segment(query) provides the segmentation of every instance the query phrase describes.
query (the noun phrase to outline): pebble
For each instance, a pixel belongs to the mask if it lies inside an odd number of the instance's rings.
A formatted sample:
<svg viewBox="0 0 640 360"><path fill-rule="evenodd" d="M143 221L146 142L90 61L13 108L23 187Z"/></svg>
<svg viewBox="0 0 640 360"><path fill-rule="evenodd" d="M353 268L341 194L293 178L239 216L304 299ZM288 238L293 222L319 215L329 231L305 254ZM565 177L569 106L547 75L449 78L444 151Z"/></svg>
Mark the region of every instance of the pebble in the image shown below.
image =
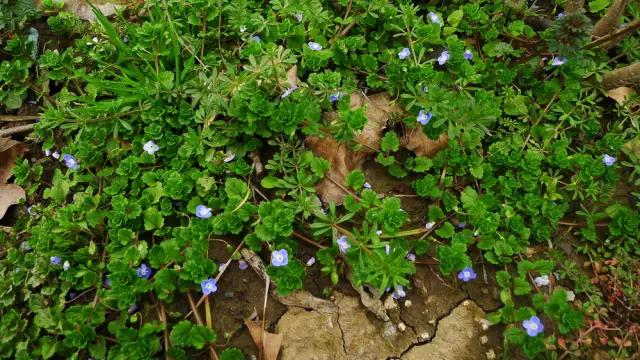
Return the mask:
<svg viewBox="0 0 640 360"><path fill-rule="evenodd" d="M420 334L420 338L424 340L428 340L430 338L430 334L427 332L425 332Z"/></svg>
<svg viewBox="0 0 640 360"><path fill-rule="evenodd" d="M488 341L488 337L485 335L484 335L480 337L480 340L481 344L486 344Z"/></svg>
<svg viewBox="0 0 640 360"><path fill-rule="evenodd" d="M470 305L470 301L469 300L465 300L462 304L464 306L468 306Z"/></svg>
<svg viewBox="0 0 640 360"><path fill-rule="evenodd" d="M225 292L223 295L224 298L233 298L234 296L234 292Z"/></svg>
<svg viewBox="0 0 640 360"><path fill-rule="evenodd" d="M406 300L404 304L405 307L411 307L412 305L412 304L411 300Z"/></svg>
<svg viewBox="0 0 640 360"><path fill-rule="evenodd" d="M385 328L382 335L386 339L395 337L397 335L397 331L396 328L393 323L389 321L385 323Z"/></svg>
<svg viewBox="0 0 640 360"><path fill-rule="evenodd" d="M489 329L490 323L487 319L480 319L479 321L481 325L482 329L483 330L485 331Z"/></svg>
<svg viewBox="0 0 640 360"><path fill-rule="evenodd" d="M399 330L403 332L406 330L407 326L402 322L401 321L398 325Z"/></svg>
<svg viewBox="0 0 640 360"><path fill-rule="evenodd" d="M496 355L494 351L494 350L490 349L492 350L487 351L486 354L487 359L490 360L496 359Z"/></svg>

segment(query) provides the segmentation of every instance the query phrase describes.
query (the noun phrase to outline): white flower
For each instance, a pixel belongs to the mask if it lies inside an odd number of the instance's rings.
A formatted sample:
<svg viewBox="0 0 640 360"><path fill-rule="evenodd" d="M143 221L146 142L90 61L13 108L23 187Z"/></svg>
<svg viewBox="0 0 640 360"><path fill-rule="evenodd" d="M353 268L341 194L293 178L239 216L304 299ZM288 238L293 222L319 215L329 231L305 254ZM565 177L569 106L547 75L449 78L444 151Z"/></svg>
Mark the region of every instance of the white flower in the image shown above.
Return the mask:
<svg viewBox="0 0 640 360"><path fill-rule="evenodd" d="M58 159L60 158L60 153L58 151L54 151L51 155L53 158Z"/></svg>
<svg viewBox="0 0 640 360"><path fill-rule="evenodd" d="M63 270L65 271L69 270L70 266L70 265L69 261L65 261L63 264Z"/></svg>
<svg viewBox="0 0 640 360"><path fill-rule="evenodd" d="M363 187L367 189L371 189L373 187L367 182L366 181L363 185Z"/></svg>
<svg viewBox="0 0 640 360"><path fill-rule="evenodd" d="M308 259L306 263L307 266L312 266L314 263L315 265L316 259L313 257L312 257Z"/></svg>
<svg viewBox="0 0 640 360"><path fill-rule="evenodd" d="M425 228L428 230L430 230L435 226L435 222L427 222L429 223L425 224Z"/></svg>
<svg viewBox="0 0 640 360"><path fill-rule="evenodd" d="M92 40L95 44L96 43L100 40L96 37L93 37Z"/></svg>
<svg viewBox="0 0 640 360"><path fill-rule="evenodd" d="M545 275L537 277L534 280L534 282L537 287L548 286L550 282L549 280L549 276L548 275Z"/></svg>
<svg viewBox="0 0 640 360"><path fill-rule="evenodd" d="M154 141L150 140L151 141L147 141L143 146L143 150L149 154L152 155L159 150L159 147Z"/></svg>
<svg viewBox="0 0 640 360"><path fill-rule="evenodd" d="M568 60L564 57L553 57L553 58L551 61L551 65L553 66L557 66L564 65L567 61Z"/></svg>
<svg viewBox="0 0 640 360"><path fill-rule="evenodd" d="M48 150L45 150L45 156L51 156L51 154L52 154L50 150L46 149Z"/></svg>
<svg viewBox="0 0 640 360"><path fill-rule="evenodd" d="M244 33L247 29L247 27L243 25L241 27L240 25L239 31L240 29L240 33Z"/></svg>
<svg viewBox="0 0 640 360"><path fill-rule="evenodd" d="M376 233L378 236L382 234L384 232L381 230L376 230Z"/></svg>

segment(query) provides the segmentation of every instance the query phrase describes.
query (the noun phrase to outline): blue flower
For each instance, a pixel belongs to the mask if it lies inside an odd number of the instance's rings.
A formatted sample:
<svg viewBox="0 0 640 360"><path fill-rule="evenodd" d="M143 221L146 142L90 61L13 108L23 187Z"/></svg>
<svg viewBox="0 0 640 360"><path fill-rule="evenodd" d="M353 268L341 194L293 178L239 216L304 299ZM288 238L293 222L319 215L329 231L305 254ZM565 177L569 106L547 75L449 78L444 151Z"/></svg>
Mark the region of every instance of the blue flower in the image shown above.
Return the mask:
<svg viewBox="0 0 640 360"><path fill-rule="evenodd" d="M541 322L541 320L535 315L528 319L529 320L524 320L522 323L523 328L526 330L528 336L532 337L536 336L544 331L544 326Z"/></svg>
<svg viewBox="0 0 640 360"><path fill-rule="evenodd" d="M50 259L50 263L55 266L59 265L61 262L61 257L57 256L51 256Z"/></svg>
<svg viewBox="0 0 640 360"><path fill-rule="evenodd" d="M554 66L559 66L564 65L567 61L568 60L564 57L553 57L553 58L551 61L551 65Z"/></svg>
<svg viewBox="0 0 640 360"><path fill-rule="evenodd" d="M469 50L467 48L463 54L464 59L468 60L472 60L473 58L473 53Z"/></svg>
<svg viewBox="0 0 640 360"><path fill-rule="evenodd" d="M548 275L544 275L542 276L541 276L534 278L534 282L537 287L548 286L550 283L549 277Z"/></svg>
<svg viewBox="0 0 640 360"><path fill-rule="evenodd" d="M428 18L431 23L439 24L441 26L443 25L440 19L437 14L433 13L434 12L429 12L427 15Z"/></svg>
<svg viewBox="0 0 640 360"><path fill-rule="evenodd" d="M255 35L253 37L252 35L250 39L255 42L261 42L261 38L259 36Z"/></svg>
<svg viewBox="0 0 640 360"><path fill-rule="evenodd" d="M461 223L456 224L456 227L459 229L463 229L467 227L467 224L463 222L459 222Z"/></svg>
<svg viewBox="0 0 640 360"><path fill-rule="evenodd" d="M430 112L425 112L425 110L420 110L416 119L417 122L423 125L427 125L431 119L432 117L432 113Z"/></svg>
<svg viewBox="0 0 640 360"><path fill-rule="evenodd" d="M609 166L613 166L616 161L616 158L607 154L604 154L602 158L604 165Z"/></svg>
<svg viewBox="0 0 640 360"><path fill-rule="evenodd" d="M241 270L245 270L247 269L249 265L248 264L245 260L239 260L239 269Z"/></svg>
<svg viewBox="0 0 640 360"><path fill-rule="evenodd" d="M409 57L411 53L410 49L408 48L403 48L398 54L398 58L402 60L403 60Z"/></svg>
<svg viewBox="0 0 640 360"><path fill-rule="evenodd" d="M557 14L557 18L561 18L565 16L566 15L562 12L561 12Z"/></svg>
<svg viewBox="0 0 640 360"><path fill-rule="evenodd" d="M152 276L153 272L153 271L146 263L142 263L136 270L136 275L141 278L148 279Z"/></svg>
<svg viewBox="0 0 640 360"><path fill-rule="evenodd" d="M217 291L217 281L214 279L206 279L201 282L201 287L203 295L207 296Z"/></svg>
<svg viewBox="0 0 640 360"><path fill-rule="evenodd" d="M104 279L103 284L103 286L107 288L110 288L112 286L112 282L110 278L108 276Z"/></svg>
<svg viewBox="0 0 640 360"><path fill-rule="evenodd" d="M206 219L211 217L212 215L212 209L203 205L198 205L195 210L195 216L202 219Z"/></svg>
<svg viewBox="0 0 640 360"><path fill-rule="evenodd" d="M315 264L316 260L315 257L311 257L307 260L306 264L307 266L311 266Z"/></svg>
<svg viewBox="0 0 640 360"><path fill-rule="evenodd" d="M367 182L366 181L363 185L363 187L367 189L371 189L373 187Z"/></svg>
<svg viewBox="0 0 640 360"><path fill-rule="evenodd" d="M77 159L73 156L69 154L64 154L63 157L64 162L67 167L73 170L75 170L79 168L79 165Z"/></svg>
<svg viewBox="0 0 640 360"><path fill-rule="evenodd" d="M129 313L127 314L132 314L136 312L138 309L138 305L134 303L135 304L133 304L129 307L127 312Z"/></svg>
<svg viewBox="0 0 640 360"><path fill-rule="evenodd" d="M330 101L335 104L336 103L342 98L342 94L338 92L330 95L329 98Z"/></svg>
<svg viewBox="0 0 640 360"><path fill-rule="evenodd" d="M477 278L477 275L472 268L468 267L462 270L458 275L458 279L459 279L465 282L468 282L472 280Z"/></svg>
<svg viewBox="0 0 640 360"><path fill-rule="evenodd" d="M322 45L318 43L310 41L309 43L308 41L308 45L311 50L318 51L322 50Z"/></svg>
<svg viewBox="0 0 640 360"><path fill-rule="evenodd" d="M443 65L449 60L450 56L449 52L446 50L445 49L437 59L438 63L438 64L442 66Z"/></svg>
<svg viewBox="0 0 640 360"><path fill-rule="evenodd" d="M399 285L395 286L395 289L392 295L393 299L397 299L404 298L406 295L406 293L403 287L404 286Z"/></svg>
<svg viewBox="0 0 640 360"><path fill-rule="evenodd" d="M435 222L429 222L425 224L425 228L426 230L430 230L435 226Z"/></svg>
<svg viewBox="0 0 640 360"><path fill-rule="evenodd" d="M406 256L406 257L409 261L414 262L416 259L416 255L412 253L408 253Z"/></svg>
<svg viewBox="0 0 640 360"><path fill-rule="evenodd" d="M302 22L303 18L303 13L299 12L295 14L294 13L294 17L298 22Z"/></svg>
<svg viewBox="0 0 640 360"><path fill-rule="evenodd" d="M348 242L347 236L343 235L336 240L340 252L342 253L346 253L346 252L351 246Z"/></svg>
<svg viewBox="0 0 640 360"><path fill-rule="evenodd" d="M428 90L426 85L422 85L422 89L421 89L423 93L426 93Z"/></svg>
<svg viewBox="0 0 640 360"><path fill-rule="evenodd" d="M297 85L296 87L291 87L285 90L285 91L281 96L281 98L285 98L287 97L297 89Z"/></svg>
<svg viewBox="0 0 640 360"><path fill-rule="evenodd" d="M271 265L277 267L282 266L286 266L288 263L288 253L286 249L282 249L278 250L274 250L271 255Z"/></svg>
<svg viewBox="0 0 640 360"><path fill-rule="evenodd" d="M149 154L152 155L159 150L159 147L154 141L150 140L143 145L143 150Z"/></svg>

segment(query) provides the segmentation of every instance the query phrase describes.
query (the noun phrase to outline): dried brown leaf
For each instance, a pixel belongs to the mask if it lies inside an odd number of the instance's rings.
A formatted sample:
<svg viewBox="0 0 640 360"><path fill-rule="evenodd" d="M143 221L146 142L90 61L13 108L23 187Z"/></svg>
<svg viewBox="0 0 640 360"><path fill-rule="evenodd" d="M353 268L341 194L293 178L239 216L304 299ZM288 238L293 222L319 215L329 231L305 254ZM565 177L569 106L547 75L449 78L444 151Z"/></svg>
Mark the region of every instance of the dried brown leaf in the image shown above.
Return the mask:
<svg viewBox="0 0 640 360"><path fill-rule="evenodd" d="M25 191L19 186L15 184L0 184L0 219L2 219L6 213L7 209L11 206L19 203L19 201L26 198Z"/></svg>
<svg viewBox="0 0 640 360"><path fill-rule="evenodd" d="M624 104L628 99L634 93L634 89L630 87L626 87L622 86L624 87L620 87L613 89L609 90L607 93L608 97L612 98L613 99L619 104Z"/></svg>
<svg viewBox="0 0 640 360"><path fill-rule="evenodd" d="M245 324L247 327L254 342L259 349L262 349L263 359L261 360L276 360L282 344L283 338L282 334L275 334L267 331L262 328L262 322L258 319L253 320L250 318L245 320Z"/></svg>
<svg viewBox="0 0 640 360"><path fill-rule="evenodd" d="M436 141L429 138L418 128L409 131L401 138L401 145L419 156L432 157L441 150L447 147L449 139L448 135L445 133L440 135L440 136Z"/></svg>
<svg viewBox="0 0 640 360"><path fill-rule="evenodd" d="M376 153L379 148L382 132L392 112L403 112L399 107L392 105L387 93L379 93L368 97L359 92L353 92L350 97L350 108L354 110L366 105L366 114L368 121L363 129L355 138L356 142L362 145L361 149L357 151L352 150L345 144L339 143L329 135L322 138L309 136L305 141L306 145L318 156L323 157L331 163L331 169L325 174L325 178L316 186L316 190L323 201L341 204L347 192L342 184L349 172L361 168L367 156ZM330 123L337 120L339 114L335 111L324 114L325 120Z"/></svg>
<svg viewBox="0 0 640 360"><path fill-rule="evenodd" d="M12 170L15 165L15 160L25 152L26 147L23 143L7 138L0 138L0 184L6 183L8 179L13 175Z"/></svg>
<svg viewBox="0 0 640 360"><path fill-rule="evenodd" d="M289 88L297 88L298 81L297 70L297 65L293 65L287 72L287 81Z"/></svg>

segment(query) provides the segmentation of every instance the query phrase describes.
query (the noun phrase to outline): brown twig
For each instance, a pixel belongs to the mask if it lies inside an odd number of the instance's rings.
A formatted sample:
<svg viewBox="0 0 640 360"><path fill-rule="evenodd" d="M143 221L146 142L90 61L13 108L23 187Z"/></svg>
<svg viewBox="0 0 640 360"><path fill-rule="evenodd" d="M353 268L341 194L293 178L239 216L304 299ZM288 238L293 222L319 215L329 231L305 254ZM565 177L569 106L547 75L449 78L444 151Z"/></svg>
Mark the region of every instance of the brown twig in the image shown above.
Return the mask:
<svg viewBox="0 0 640 360"><path fill-rule="evenodd" d="M17 121L27 121L38 120L40 119L40 115L30 115L24 116L4 115L0 115L0 121L12 122Z"/></svg>
<svg viewBox="0 0 640 360"><path fill-rule="evenodd" d="M197 310L197 308L192 296L189 290L187 290L187 296L195 318L197 323L200 325L204 325L201 317ZM208 348L210 353L210 358L215 360L219 360L217 353L215 349L212 344L208 344Z"/></svg>
<svg viewBox="0 0 640 360"><path fill-rule="evenodd" d="M613 31L616 27L618 23L619 18L621 17L630 1L631 0L615 0L610 6L604 16L595 24L592 32L592 36L597 37L601 37L606 35Z"/></svg>
<svg viewBox="0 0 640 360"><path fill-rule="evenodd" d="M636 19L630 23L625 27L617 31L601 37L593 41L585 46L586 50L592 48L602 44L606 45L611 42L616 43L623 38L629 33L633 32L640 29L640 19Z"/></svg>
<svg viewBox="0 0 640 360"><path fill-rule="evenodd" d="M28 132L32 130L35 126L35 122L34 124L29 124L0 130L0 137L5 137L10 135L19 133L24 132Z"/></svg>

